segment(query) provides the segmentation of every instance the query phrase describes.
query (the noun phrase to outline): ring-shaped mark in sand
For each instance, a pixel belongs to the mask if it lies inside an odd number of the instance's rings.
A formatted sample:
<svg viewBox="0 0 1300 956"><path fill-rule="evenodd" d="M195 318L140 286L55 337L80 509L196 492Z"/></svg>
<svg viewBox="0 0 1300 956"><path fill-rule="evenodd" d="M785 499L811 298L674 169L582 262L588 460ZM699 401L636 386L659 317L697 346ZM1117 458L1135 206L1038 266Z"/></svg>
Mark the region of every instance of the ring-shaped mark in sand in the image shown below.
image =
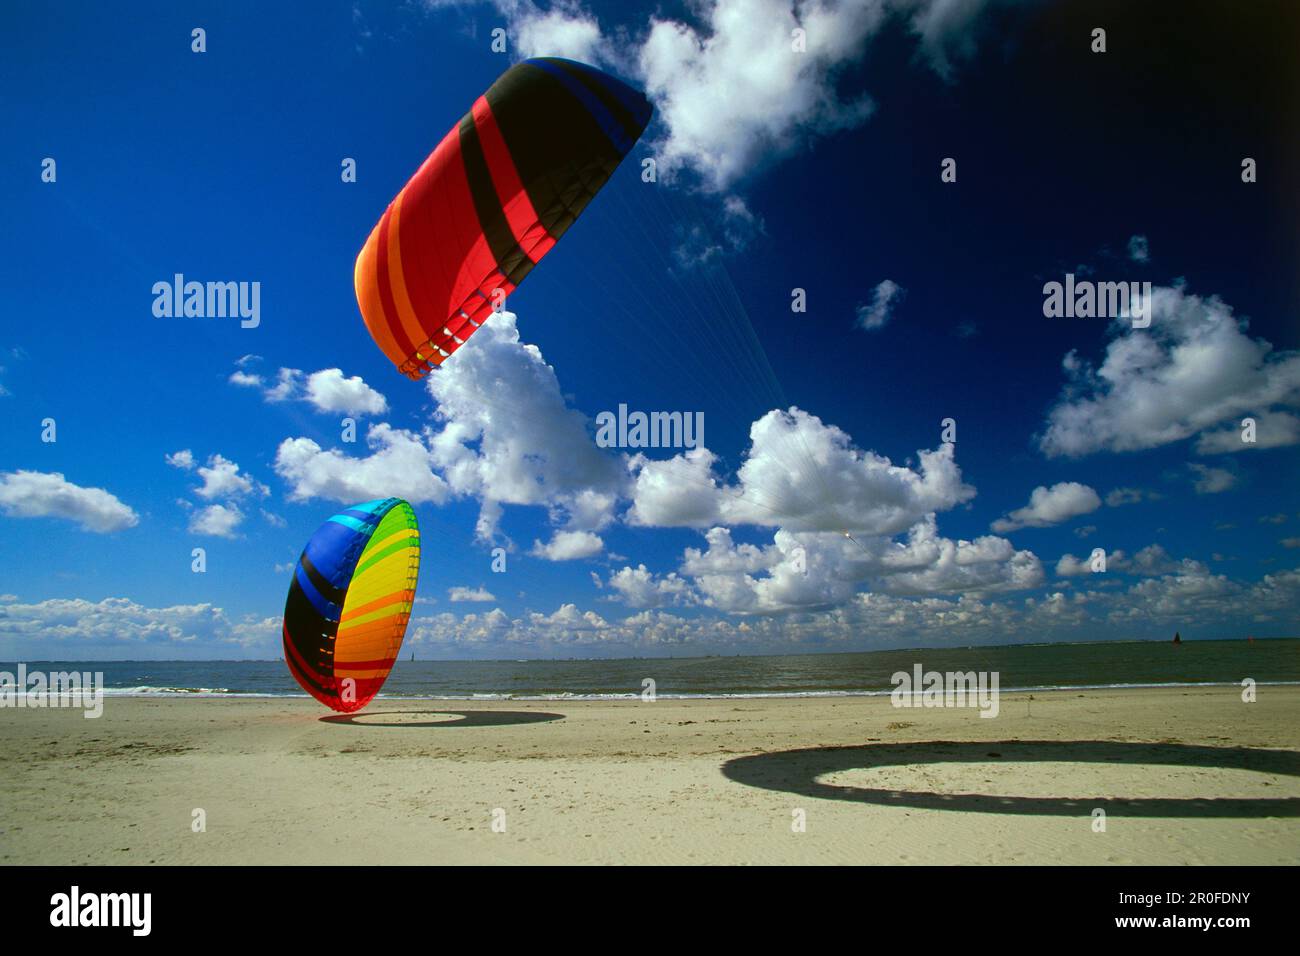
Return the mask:
<svg viewBox="0 0 1300 956"><path fill-rule="evenodd" d="M1130 817L1176 817L1247 818L1300 816L1300 797L1231 798L1078 796L1064 797L1003 796L972 793L944 793L842 786L825 783L820 779L831 773L905 765L953 763L1017 763L1054 762L1116 764L1128 766L1158 765L1241 770L1291 777L1300 776L1300 753L1284 750L1215 747L1183 744L1104 741L1027 741L886 743L773 752L734 758L722 766L726 778L749 786L809 797L897 807L1024 815L1086 816L1099 806L1109 814Z"/></svg>

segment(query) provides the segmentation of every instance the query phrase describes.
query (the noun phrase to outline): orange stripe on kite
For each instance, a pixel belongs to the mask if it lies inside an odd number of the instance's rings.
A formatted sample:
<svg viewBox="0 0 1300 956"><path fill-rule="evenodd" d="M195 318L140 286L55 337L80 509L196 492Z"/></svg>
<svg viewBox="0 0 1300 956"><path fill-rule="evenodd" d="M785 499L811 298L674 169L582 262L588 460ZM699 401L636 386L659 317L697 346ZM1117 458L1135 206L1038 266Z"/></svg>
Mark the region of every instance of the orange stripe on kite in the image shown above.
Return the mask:
<svg viewBox="0 0 1300 956"><path fill-rule="evenodd" d="M382 668L375 670L356 671L348 674L348 676L341 679L353 681L359 688L366 684L373 684L377 690L391 672L391 668Z"/></svg>
<svg viewBox="0 0 1300 956"><path fill-rule="evenodd" d="M445 290L450 287L452 280L447 274L446 264L440 255L430 255L428 251L435 242L435 226L430 217L430 181L423 168L401 191L402 211L400 230L400 247L402 275L409 301L422 332L417 344L422 345L428 340L437 317L446 313ZM422 353L429 351L420 347Z"/></svg>
<svg viewBox="0 0 1300 956"><path fill-rule="evenodd" d="M390 359L399 366L407 357L389 330L389 324L384 312L378 285L379 276L376 259L381 221L372 231L356 261L354 276L354 286L365 324L376 342Z"/></svg>
<svg viewBox="0 0 1300 956"><path fill-rule="evenodd" d="M414 591L409 589L400 589L354 608L350 608L341 615L340 622L346 622L357 617L379 609L383 607L400 601L413 602L414 598Z"/></svg>
<svg viewBox="0 0 1300 956"><path fill-rule="evenodd" d="M378 621L369 622L349 628L340 630L340 634L347 638L349 643L360 642L378 645L391 640L393 634L398 633L409 617L408 613L388 615ZM350 652L336 655L335 665L351 656L355 659L360 649L356 647L348 647L343 650Z"/></svg>
<svg viewBox="0 0 1300 956"><path fill-rule="evenodd" d="M387 272L391 294L397 317L405 338L417 346L428 338L415 312L406 284L401 253L401 220L404 192L398 195L391 207L391 217L386 235L387 247Z"/></svg>
<svg viewBox="0 0 1300 956"><path fill-rule="evenodd" d="M395 234L392 228L395 205L390 205L381 218L379 226L378 243L376 249L377 287L389 333L405 356L411 356L419 339L412 341L403 327L393 295L393 279L389 267L391 247Z"/></svg>
<svg viewBox="0 0 1300 956"><path fill-rule="evenodd" d="M338 662L335 669L340 672L366 670L377 671L390 669L396 660L395 656L374 660L347 662Z"/></svg>

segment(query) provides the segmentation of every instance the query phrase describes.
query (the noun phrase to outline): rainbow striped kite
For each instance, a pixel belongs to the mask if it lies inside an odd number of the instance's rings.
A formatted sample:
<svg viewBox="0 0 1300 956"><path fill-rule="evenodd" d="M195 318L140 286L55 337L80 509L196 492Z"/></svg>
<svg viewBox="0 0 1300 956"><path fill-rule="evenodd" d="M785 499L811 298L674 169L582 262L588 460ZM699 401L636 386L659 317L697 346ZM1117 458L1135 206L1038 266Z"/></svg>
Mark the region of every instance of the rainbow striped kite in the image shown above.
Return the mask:
<svg viewBox="0 0 1300 956"><path fill-rule="evenodd" d="M419 564L420 544L418 524L410 504L395 497L358 504L332 516L312 535L296 565L285 608L283 624L284 655L291 673L306 691L331 708L346 714L361 709L378 694L400 651L414 599Z"/></svg>

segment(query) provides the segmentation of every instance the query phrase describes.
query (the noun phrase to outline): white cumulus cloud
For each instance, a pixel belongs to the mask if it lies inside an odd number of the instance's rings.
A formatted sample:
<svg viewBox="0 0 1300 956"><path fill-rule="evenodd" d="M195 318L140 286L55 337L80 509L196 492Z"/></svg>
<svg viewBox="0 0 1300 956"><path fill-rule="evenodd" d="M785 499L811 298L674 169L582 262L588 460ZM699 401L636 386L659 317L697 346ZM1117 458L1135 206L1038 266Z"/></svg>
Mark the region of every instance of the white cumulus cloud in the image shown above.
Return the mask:
<svg viewBox="0 0 1300 956"><path fill-rule="evenodd" d="M53 517L69 520L79 524L84 530L101 533L110 533L135 526L139 520L137 513L105 489L80 486L67 481L62 473L48 473L26 470L0 473L0 510L7 516L20 518Z"/></svg>
<svg viewBox="0 0 1300 956"><path fill-rule="evenodd" d="M276 403L297 400L310 405L319 412L330 414L341 413L353 416L386 414L389 407L386 397L368 384L358 375L346 376L340 368L327 368L308 374L299 369L280 368L274 384L268 386L262 376L238 370L230 376L229 381L237 386L261 389L266 401Z"/></svg>
<svg viewBox="0 0 1300 956"><path fill-rule="evenodd" d="M595 530L612 519L615 502L628 483L622 459L597 447L588 429L588 417L567 405L555 373L536 346L521 341L513 312L495 313L467 346L427 381L429 393L437 404L435 415L444 427L429 439L431 454L452 492L477 498L484 504L478 531L482 538L494 535L501 504L545 506L580 530Z"/></svg>
<svg viewBox="0 0 1300 956"><path fill-rule="evenodd" d="M1250 416L1220 429L1203 431L1197 440L1196 451L1200 455L1223 454L1252 450L1262 450L1300 444L1300 416L1284 411L1269 411ZM1253 434L1246 424L1248 419L1253 425Z"/></svg>
<svg viewBox="0 0 1300 956"><path fill-rule="evenodd" d="M635 608L654 608L681 603L689 597L690 585L674 573L657 577L642 564L635 568L625 567L611 575L608 583L623 603Z"/></svg>
<svg viewBox="0 0 1300 956"><path fill-rule="evenodd" d="M207 465L198 467L197 472L204 483L194 490L197 496L206 500L234 499L252 495L264 497L269 494L269 488L245 474L240 474L240 465L215 453L209 459Z"/></svg>
<svg viewBox="0 0 1300 956"><path fill-rule="evenodd" d="M157 608L145 606L126 598L112 597L97 601L81 599L52 599L30 604L14 603L0 604L0 655L9 659L84 659L88 652L111 659L165 659L243 655L252 656L279 653L280 618L248 616L232 620L223 609L209 604L179 605Z"/></svg>
<svg viewBox="0 0 1300 956"><path fill-rule="evenodd" d="M306 438L286 438L277 449L274 469L290 485L289 498L298 502L317 498L344 503L351 503L389 496L401 497L413 503L443 503L449 496L448 484L432 470L433 456L423 436L379 422L367 431L367 444L371 453L363 457L354 457L335 449L324 449L313 440Z"/></svg>
<svg viewBox="0 0 1300 956"><path fill-rule="evenodd" d="M991 527L994 532L1005 533L1027 527L1049 527L1101 508L1101 500L1096 491L1089 486L1076 482L1060 482L1050 487L1040 486L1034 489L1026 506L1015 510L993 522Z"/></svg>
<svg viewBox="0 0 1300 956"><path fill-rule="evenodd" d="M318 410L324 412L339 412L351 415L381 415L388 411L388 403L383 395L365 383L360 376L345 377L339 368L331 368L315 372L306 378L305 399Z"/></svg>
<svg viewBox="0 0 1300 956"><path fill-rule="evenodd" d="M498 5L513 11L510 33L517 52L526 57L557 56L594 64L609 59L613 54L610 44L602 34L601 27L594 17L584 11L579 3L560 0L544 11L531 3L506 1Z"/></svg>
<svg viewBox="0 0 1300 956"><path fill-rule="evenodd" d="M234 538L236 530L243 521L245 516L237 505L212 504L199 509L192 514L189 524L189 530L194 533L219 537Z"/></svg>
<svg viewBox="0 0 1300 956"><path fill-rule="evenodd" d="M1153 287L1149 329L1133 329L1129 320L1117 320L1110 325L1112 336L1100 365L1095 367L1071 351L1063 363L1070 380L1057 403L1051 410L1039 444L1049 456L1077 457L1100 451L1133 451L1153 448L1199 435L1201 452L1234 451L1231 434L1218 428L1252 414L1271 425L1267 431L1269 446L1294 443L1300 436L1293 417L1281 409L1300 405L1300 352L1276 352L1269 342L1249 336L1245 322L1235 318L1230 307L1216 297L1202 298L1177 287Z"/></svg>
<svg viewBox="0 0 1300 956"><path fill-rule="evenodd" d="M749 452L731 483L714 474L715 457L706 449L694 449L666 460L633 459L635 482L629 521L637 525L691 527L747 524L783 527L795 531L861 531L873 534L898 534L931 512L947 510L974 497L975 490L963 482L950 443L931 451L919 450L916 468L898 465L875 452L858 449L845 432L798 408L770 411L751 426Z"/></svg>
<svg viewBox="0 0 1300 956"><path fill-rule="evenodd" d="M544 543L539 540L535 540L532 555L551 561L563 561L587 558L598 554L604 549L604 543L600 536L588 531L557 531L549 542Z"/></svg>
<svg viewBox="0 0 1300 956"><path fill-rule="evenodd" d="M699 6L700 26L656 15L637 55L639 73L658 109L666 132L653 144L662 172L669 176L683 169L692 171L708 189L723 191L764 162L797 149L805 140L858 125L870 115L873 106L866 96L843 98L837 88L837 73L858 57L865 39L878 29L884 17L883 4L857 1L793 4L779 0L719 0ZM806 51L795 50L791 32L806 30Z"/></svg>

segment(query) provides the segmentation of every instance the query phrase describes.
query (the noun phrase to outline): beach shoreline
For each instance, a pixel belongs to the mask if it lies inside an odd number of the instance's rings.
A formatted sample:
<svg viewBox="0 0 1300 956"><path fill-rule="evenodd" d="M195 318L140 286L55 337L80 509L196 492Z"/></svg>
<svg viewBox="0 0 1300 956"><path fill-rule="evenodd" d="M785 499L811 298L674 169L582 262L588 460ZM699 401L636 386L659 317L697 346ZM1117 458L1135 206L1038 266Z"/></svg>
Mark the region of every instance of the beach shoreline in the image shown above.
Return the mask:
<svg viewBox="0 0 1300 956"><path fill-rule="evenodd" d="M0 861L6 864L717 863L882 863L1287 864L1300 859L1300 686L1262 685L1253 704L1234 686L1002 692L997 719L982 718L977 708L895 708L887 696L665 698L654 700L381 698L354 718L331 715L311 699L274 697L110 696L98 720L71 709L0 710Z"/></svg>

